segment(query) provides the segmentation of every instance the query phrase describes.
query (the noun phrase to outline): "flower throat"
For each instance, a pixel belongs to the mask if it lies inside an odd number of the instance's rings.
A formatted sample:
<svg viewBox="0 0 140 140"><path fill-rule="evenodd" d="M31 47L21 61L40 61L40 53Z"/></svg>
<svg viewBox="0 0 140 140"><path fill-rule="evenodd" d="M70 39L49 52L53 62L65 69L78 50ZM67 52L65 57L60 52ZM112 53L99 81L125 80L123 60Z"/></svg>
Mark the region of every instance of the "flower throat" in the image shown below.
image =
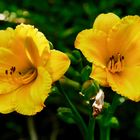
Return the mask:
<svg viewBox="0 0 140 140"><path fill-rule="evenodd" d="M11 70L5 70L5 73L9 81L24 85L27 84L28 84L34 80L36 79L37 75L37 69L33 67L27 69L23 71L18 72L16 71L16 67L13 66L9 69Z"/></svg>
<svg viewBox="0 0 140 140"><path fill-rule="evenodd" d="M124 63L124 56L123 56L118 53L115 57L114 55L111 56L107 65L107 68L110 72L114 74L115 73L117 73L123 71Z"/></svg>

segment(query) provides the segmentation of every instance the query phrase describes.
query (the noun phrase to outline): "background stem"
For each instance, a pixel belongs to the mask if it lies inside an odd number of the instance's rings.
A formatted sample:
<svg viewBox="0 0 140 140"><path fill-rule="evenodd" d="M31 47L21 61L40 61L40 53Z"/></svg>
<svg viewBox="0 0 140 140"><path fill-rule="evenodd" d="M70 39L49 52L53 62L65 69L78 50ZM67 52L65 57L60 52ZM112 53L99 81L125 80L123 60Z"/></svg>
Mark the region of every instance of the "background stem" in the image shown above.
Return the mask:
<svg viewBox="0 0 140 140"><path fill-rule="evenodd" d="M113 98L112 104L111 105L107 112L104 114L103 115L99 121L100 133L100 140L110 140L110 135L111 125L110 120L113 116L116 109L119 104L120 106L120 102L121 103L119 99L120 97L120 95L116 94L115 94Z"/></svg>
<svg viewBox="0 0 140 140"><path fill-rule="evenodd" d="M29 134L30 136L30 140L38 140L37 135L35 129L34 122L33 121L33 117L31 116L27 118L27 122Z"/></svg>
<svg viewBox="0 0 140 140"><path fill-rule="evenodd" d="M108 126L109 127L104 127L100 126L100 140L110 140L110 127Z"/></svg>
<svg viewBox="0 0 140 140"><path fill-rule="evenodd" d="M94 132L95 122L95 118L94 120L93 115L91 115L89 121L88 132L89 140L94 140Z"/></svg>
<svg viewBox="0 0 140 140"><path fill-rule="evenodd" d="M75 120L83 136L85 140L89 140L87 134L88 136L88 130L86 125L83 119L79 113L74 105L70 100L68 96L65 92L63 88L59 82L57 84L61 93L63 94L69 105L75 117Z"/></svg>

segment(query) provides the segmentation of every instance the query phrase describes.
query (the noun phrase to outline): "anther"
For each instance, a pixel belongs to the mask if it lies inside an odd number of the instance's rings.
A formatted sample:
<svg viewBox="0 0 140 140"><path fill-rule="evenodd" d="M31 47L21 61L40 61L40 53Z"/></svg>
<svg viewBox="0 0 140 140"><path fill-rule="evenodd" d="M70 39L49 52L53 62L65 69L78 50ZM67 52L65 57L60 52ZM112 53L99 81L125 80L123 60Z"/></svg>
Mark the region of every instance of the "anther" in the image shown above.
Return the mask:
<svg viewBox="0 0 140 140"><path fill-rule="evenodd" d="M15 72L16 68L17 67L13 67L13 72Z"/></svg>
<svg viewBox="0 0 140 140"><path fill-rule="evenodd" d="M114 56L112 54L112 59L114 59Z"/></svg>
<svg viewBox="0 0 140 140"><path fill-rule="evenodd" d="M5 74L8 75L8 70L5 70Z"/></svg>
<svg viewBox="0 0 140 140"><path fill-rule="evenodd" d="M15 72L15 67L12 66L10 69L11 72Z"/></svg>
<svg viewBox="0 0 140 140"><path fill-rule="evenodd" d="M10 70L13 71L13 67L11 67Z"/></svg>
<svg viewBox="0 0 140 140"><path fill-rule="evenodd" d="M17 72L19 73L20 76L21 74L21 72Z"/></svg>

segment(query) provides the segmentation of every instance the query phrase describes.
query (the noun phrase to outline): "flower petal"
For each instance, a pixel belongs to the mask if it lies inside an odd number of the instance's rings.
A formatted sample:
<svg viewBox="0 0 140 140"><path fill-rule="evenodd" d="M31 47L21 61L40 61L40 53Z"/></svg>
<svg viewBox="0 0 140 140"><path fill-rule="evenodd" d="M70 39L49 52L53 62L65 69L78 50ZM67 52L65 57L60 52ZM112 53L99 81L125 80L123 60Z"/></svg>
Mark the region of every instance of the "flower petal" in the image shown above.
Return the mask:
<svg viewBox="0 0 140 140"><path fill-rule="evenodd" d="M140 86L139 88L140 80L140 67L131 67L129 68L125 68L123 72L119 73L113 74L109 72L107 72L107 78L108 82L112 89L123 96L124 96L134 101L140 101Z"/></svg>
<svg viewBox="0 0 140 140"><path fill-rule="evenodd" d="M62 77L67 70L70 64L70 61L67 55L59 51L55 50L51 50L51 53L49 59L47 61L46 68L52 77L53 82L57 80Z"/></svg>
<svg viewBox="0 0 140 140"><path fill-rule="evenodd" d="M78 34L77 38L76 36L75 46L76 48L81 50L83 54L87 59L87 60L91 62L95 61L93 62L97 65L103 66L102 67L106 65L106 61L108 60L108 54L106 42L107 36L104 32L97 30L90 29L88 30L84 30Z"/></svg>
<svg viewBox="0 0 140 140"><path fill-rule="evenodd" d="M108 40L108 48L111 55L115 54L120 53L120 54L125 56L127 52L131 52L131 50L138 47L136 44L136 43L139 39L140 35L140 25L139 27L140 21L140 17L138 16L129 16L122 18L122 19L119 23L115 25L109 33ZM129 57L132 56L131 54Z"/></svg>
<svg viewBox="0 0 140 140"><path fill-rule="evenodd" d="M23 42L26 38L27 37L32 38L33 41L36 45L39 51L39 52L40 57L42 53L45 47L46 48L47 46L48 54L50 50L49 43L49 42L46 38L43 33L39 32L37 28L34 28L34 26L22 24L21 24L17 26L16 25L15 33L16 31L16 36L22 38L23 40Z"/></svg>
<svg viewBox="0 0 140 140"><path fill-rule="evenodd" d="M8 93L10 94L1 94L0 97L0 113L6 114L11 112L14 111L14 98L12 97L14 97L12 93Z"/></svg>
<svg viewBox="0 0 140 140"><path fill-rule="evenodd" d="M97 80L95 81L99 82L100 85L104 86L108 86L108 84L107 79L106 72L105 68L100 67L93 64L92 69L92 71L90 75L91 78Z"/></svg>
<svg viewBox="0 0 140 140"><path fill-rule="evenodd" d="M93 23L93 28L103 31L106 33L108 33L111 28L118 22L120 21L120 18L116 15L112 13L108 13L106 14L101 14L98 16L97 17L95 20L94 25Z"/></svg>
<svg viewBox="0 0 140 140"><path fill-rule="evenodd" d="M36 68L39 64L40 60L40 59L38 50L36 45L31 37L27 37L25 40L25 50L27 55L29 59Z"/></svg>
<svg viewBox="0 0 140 140"><path fill-rule="evenodd" d="M16 79L18 74L21 69L25 70L26 66L28 68L29 64L30 66L31 64L27 62L29 61L24 61L24 58L23 60L19 60L17 55L11 50L5 47L0 47L0 94L6 94L12 92L21 86L22 83L18 82L15 81L17 81ZM12 70L14 67L14 73Z"/></svg>
<svg viewBox="0 0 140 140"><path fill-rule="evenodd" d="M6 94L11 92L17 89L20 85L20 84L13 81L11 73L11 69L14 65L16 69L19 69L18 63L19 61L17 60L17 56L12 52L8 49L3 47L0 47L0 94Z"/></svg>
<svg viewBox="0 0 140 140"><path fill-rule="evenodd" d="M8 46L9 42L14 35L14 30L12 28L8 28L5 30L0 30L0 47L4 47L8 48Z"/></svg>
<svg viewBox="0 0 140 140"><path fill-rule="evenodd" d="M27 57L23 48L23 44L22 44L20 39L16 39L14 30L11 28L7 28L7 30L1 30L0 33L0 65L1 69L3 66L1 65L8 66L15 66L21 69L26 66L30 63L27 59Z"/></svg>
<svg viewBox="0 0 140 140"><path fill-rule="evenodd" d="M27 85L25 85L14 92L16 100L16 104L15 109L18 113L26 115L33 115L42 110L44 106L44 102L47 97L48 97L48 93L50 92L52 82L50 74L42 67L39 67L38 70L38 75L36 79L31 83Z"/></svg>

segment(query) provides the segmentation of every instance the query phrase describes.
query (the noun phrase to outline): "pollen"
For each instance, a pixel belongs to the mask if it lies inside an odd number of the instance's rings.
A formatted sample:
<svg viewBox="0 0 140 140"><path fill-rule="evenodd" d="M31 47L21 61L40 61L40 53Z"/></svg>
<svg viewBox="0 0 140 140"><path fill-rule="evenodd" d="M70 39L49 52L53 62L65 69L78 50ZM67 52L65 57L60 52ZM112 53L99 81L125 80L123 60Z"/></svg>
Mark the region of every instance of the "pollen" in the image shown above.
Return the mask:
<svg viewBox="0 0 140 140"><path fill-rule="evenodd" d="M124 65L124 56L120 55L122 54L116 53L118 54L114 56L113 54L109 59L107 66L107 68L110 72L114 74L114 73L118 73L122 71L123 71Z"/></svg>

